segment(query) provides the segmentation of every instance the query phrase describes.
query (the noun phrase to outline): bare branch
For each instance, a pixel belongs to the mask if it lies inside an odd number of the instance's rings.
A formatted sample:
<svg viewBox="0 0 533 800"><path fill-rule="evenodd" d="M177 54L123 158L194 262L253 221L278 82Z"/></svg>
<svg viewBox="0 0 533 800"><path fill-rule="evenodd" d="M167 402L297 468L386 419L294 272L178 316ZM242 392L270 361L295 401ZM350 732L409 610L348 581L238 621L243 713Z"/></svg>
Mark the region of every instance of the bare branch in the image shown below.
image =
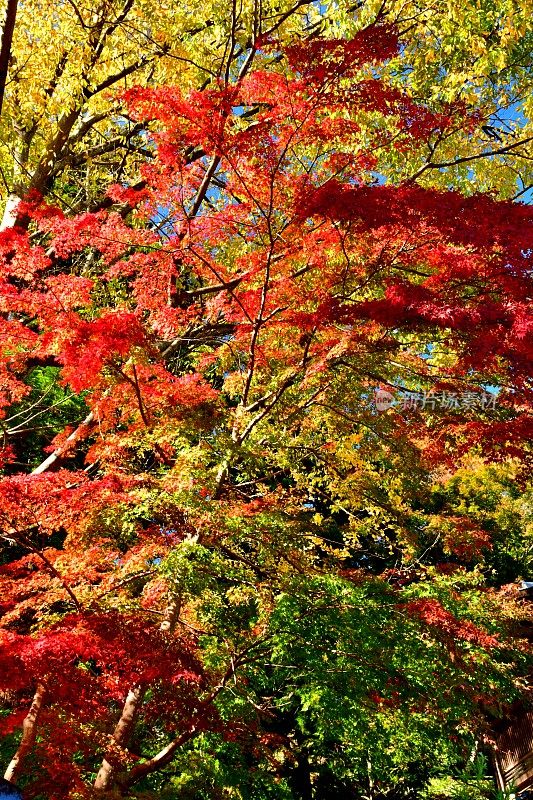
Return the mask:
<svg viewBox="0 0 533 800"><path fill-rule="evenodd" d="M533 136L503 147L471 155L458 158L450 161L440 162L435 162L429 161L418 170L412 177L408 179L408 182L413 182L418 178L426 171L430 169L440 169L450 167L484 158L489 158L496 155L502 155L530 142L533 141Z"/></svg>

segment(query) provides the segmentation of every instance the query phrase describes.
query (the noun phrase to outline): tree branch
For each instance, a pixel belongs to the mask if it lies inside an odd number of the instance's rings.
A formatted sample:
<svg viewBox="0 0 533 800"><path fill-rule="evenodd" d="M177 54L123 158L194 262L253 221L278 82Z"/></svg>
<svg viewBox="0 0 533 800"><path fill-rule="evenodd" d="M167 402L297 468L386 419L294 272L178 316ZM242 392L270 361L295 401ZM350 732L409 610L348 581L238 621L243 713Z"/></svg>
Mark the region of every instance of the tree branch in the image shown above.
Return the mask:
<svg viewBox="0 0 533 800"><path fill-rule="evenodd" d="M22 737L16 752L12 758L4 774L4 779L13 783L18 776L23 766L25 760L33 748L36 738L38 721L42 708L46 693L46 688L43 682L38 682L31 706L22 724Z"/></svg>
<svg viewBox="0 0 533 800"><path fill-rule="evenodd" d="M32 471L32 474L40 474L48 470L63 454L68 448L72 442L76 441L83 429L89 426L94 420L94 413L91 411L75 430L70 434L62 445L54 450L41 464Z"/></svg>
<svg viewBox="0 0 533 800"><path fill-rule="evenodd" d="M408 183L413 182L429 169L439 169L454 166L483 158L489 158L495 155L499 155L504 154L530 142L533 141L533 136L503 147L488 151L484 151L470 156L461 157L450 161L442 162L435 162L429 161L424 165L412 176L408 179Z"/></svg>

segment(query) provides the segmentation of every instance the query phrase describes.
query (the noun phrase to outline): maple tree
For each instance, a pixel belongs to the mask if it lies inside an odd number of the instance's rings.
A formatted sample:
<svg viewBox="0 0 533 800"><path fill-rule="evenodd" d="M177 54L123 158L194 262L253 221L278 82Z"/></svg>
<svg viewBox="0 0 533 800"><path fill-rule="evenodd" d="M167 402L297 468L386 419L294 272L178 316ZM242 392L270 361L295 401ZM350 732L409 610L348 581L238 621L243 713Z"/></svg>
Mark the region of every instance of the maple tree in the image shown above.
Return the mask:
<svg viewBox="0 0 533 800"><path fill-rule="evenodd" d="M151 796L222 797L235 788L247 797L309 798L368 790L374 796L410 796L410 772L423 787L439 759L442 773L466 758L500 703L517 696L526 662L508 620L519 608L483 588L482 565L512 552L506 580L520 575L528 543L512 509L513 542L497 541L503 517L494 495L524 504L525 460L531 428L531 321L529 315L532 210L523 204L384 179L383 165L409 160L460 126L475 138L479 119L455 98L449 104L418 102L387 78L399 47L395 28L372 24L349 39L316 37L297 44L259 36L231 71L201 90L178 86L131 88L121 97L134 126L152 120L147 142L154 156L141 166L141 185L115 184L108 189L109 206L75 215L33 193L16 208L28 225L2 231L1 386L4 476L0 482L0 518L3 542L0 683L9 710L1 726L10 750L6 778L20 781L29 797ZM498 404L472 403L464 414L436 407L377 410L373 398L375 388L480 396L497 387ZM45 431L30 429L42 417Z"/></svg>
<svg viewBox="0 0 533 800"><path fill-rule="evenodd" d="M13 224L16 200L32 189L51 196L73 212L100 206L103 184L130 179L142 160L151 157L143 133L151 120L133 122L125 105L117 100L117 90L136 85L179 83L184 89L207 87L232 72L241 59L253 53L256 61L262 58L252 46L255 36L275 32L281 42L319 35L349 37L372 22L383 19L401 29L403 46L389 63L389 80L423 99L429 97L436 102L461 100L479 115L475 131L463 128L461 117L447 131L438 131L420 150L381 166L404 179L416 173L427 185L447 186L450 179L466 192L473 176L477 186L507 197L530 192L532 181L527 149L531 139L530 2L503 0L476 3L440 0L427 9L410 0L317 2L312 0L265 2L255 0L226 4L191 1L186 4L160 3L156 8L145 0L103 0L96 4L42 0L31 4L6 0L7 19L16 20L12 46L4 36L3 57L9 66L0 125L1 195L4 227Z"/></svg>

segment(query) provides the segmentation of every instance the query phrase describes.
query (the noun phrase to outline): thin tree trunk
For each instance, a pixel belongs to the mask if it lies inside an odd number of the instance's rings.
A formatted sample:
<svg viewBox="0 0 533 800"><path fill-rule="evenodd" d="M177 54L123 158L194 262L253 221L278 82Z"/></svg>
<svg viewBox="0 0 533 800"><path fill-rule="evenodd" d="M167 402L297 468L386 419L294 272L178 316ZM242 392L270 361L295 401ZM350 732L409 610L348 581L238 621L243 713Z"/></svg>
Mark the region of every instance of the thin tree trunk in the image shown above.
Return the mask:
<svg viewBox="0 0 533 800"><path fill-rule="evenodd" d="M46 689L44 683L38 683L30 709L22 724L22 737L18 748L7 768L4 774L4 779L10 782L14 782L18 776L23 766L25 760L33 748L35 742L38 722L45 697Z"/></svg>
<svg viewBox="0 0 533 800"><path fill-rule="evenodd" d="M17 208L21 199L27 192L27 178L29 174L28 166L31 144L35 130L34 128L26 129L14 123L14 128L18 138L14 145L12 156L13 160L11 186L5 205L0 226L0 232L17 226L23 229L27 229L29 222L29 217L17 214Z"/></svg>
<svg viewBox="0 0 533 800"><path fill-rule="evenodd" d="M125 747L132 734L145 691L144 687L136 687L129 690L122 710L121 716L113 734L113 741L119 747ZM172 633L178 621L181 608L181 595L178 595L168 606L163 620L160 626L160 630ZM94 784L95 789L103 790L109 788L114 772L114 767L108 760L104 758Z"/></svg>
<svg viewBox="0 0 533 800"><path fill-rule="evenodd" d="M124 747L132 734L138 712L138 708L143 698L145 690L142 686L138 686L129 690L124 704L121 716L116 726L113 736L114 743L119 747ZM95 789L103 790L109 787L114 771L113 765L105 758L104 758L94 784Z"/></svg>
<svg viewBox="0 0 533 800"><path fill-rule="evenodd" d="M27 149L19 145L15 146L13 158L14 159L12 181L11 189L6 201L0 225L0 232L14 227L18 222L17 208L24 191L24 172L27 156Z"/></svg>
<svg viewBox="0 0 533 800"><path fill-rule="evenodd" d="M2 39L0 49L0 114L1 114L6 84L13 37L17 12L18 0L8 0L2 34Z"/></svg>
<svg viewBox="0 0 533 800"><path fill-rule="evenodd" d="M15 226L17 219L16 209L21 199L14 193L10 193L7 199L1 223L0 224L0 231L6 230Z"/></svg>

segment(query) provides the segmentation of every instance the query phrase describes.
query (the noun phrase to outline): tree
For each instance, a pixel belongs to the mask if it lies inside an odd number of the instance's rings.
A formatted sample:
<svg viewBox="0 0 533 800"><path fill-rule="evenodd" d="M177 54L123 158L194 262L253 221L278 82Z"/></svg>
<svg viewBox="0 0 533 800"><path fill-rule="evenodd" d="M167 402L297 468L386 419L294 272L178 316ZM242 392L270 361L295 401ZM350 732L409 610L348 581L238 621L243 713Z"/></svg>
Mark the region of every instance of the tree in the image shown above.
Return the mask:
<svg viewBox="0 0 533 800"><path fill-rule="evenodd" d="M19 9L12 47L8 41L4 50L7 59L11 50L10 69L3 119L2 169L5 206L3 228L14 224L13 210L19 198L31 190L55 196L65 208L83 210L101 202L100 185L132 175L141 160L151 155L146 148L143 125L130 123L125 109L116 103L116 93L129 85L178 82L185 87L205 85L229 72L243 53L253 57L255 36L294 28L301 32L311 21L305 10L312 4L306 1L276 4L248 2L240 8L236 3L228 10L216 4L190 4L179 9L147 4L141 0L103 0L95 6L74 2L58 3L45 0L39 4L39 13L25 4Z"/></svg>
<svg viewBox="0 0 533 800"><path fill-rule="evenodd" d="M526 665L507 620L513 607L483 590L479 555L489 550L491 529L486 517L460 504L462 474L452 475L456 460L478 458L483 465L523 457L531 427L528 368L531 210L522 204L383 180L375 171L401 155L407 161L436 136L478 124L457 101L435 111L385 80L400 45L392 27L371 25L350 39L317 38L283 47L272 35L255 39L263 70L240 58L239 71L191 93L177 87L130 89L122 99L135 126L149 119L154 158L141 167L142 186L113 185L108 196L122 207L71 215L33 194L16 209L29 226L2 231L2 387L5 476L0 483L0 514L5 544L0 684L14 706L3 730L25 726L7 771L36 796L75 797L109 793L212 797L237 784L252 797L308 798L367 791L376 796L407 796L425 784L439 758L443 771L465 759L500 703L515 697ZM40 466L28 427L20 434L15 415L45 374L61 405L89 412L80 425L59 431ZM394 406L380 413L373 394L379 388L424 393L425 409ZM460 416L436 397L469 396L469 406ZM524 475L516 465L510 479L518 483ZM247 759L259 768L245 779ZM194 768L196 752L207 768Z"/></svg>
<svg viewBox="0 0 533 800"><path fill-rule="evenodd" d="M532 183L528 155L531 84L529 4L510 0L474 5L466 1L459 6L440 1L425 10L416 2L318 2L303 0L294 2L188 3L177 8L161 3L156 8L143 0L102 0L97 5L39 0L38 5L20 4L12 46L4 36L3 56L10 61L1 124L0 166L2 170L3 227L11 226L16 200L32 189L50 196L73 213L99 207L102 187L113 181L130 180L150 152L144 132L150 121L132 122L116 94L128 86L178 83L184 89L208 87L219 78L236 74L243 59L262 60L254 45L256 37L275 33L281 41L290 41L294 36L313 37L319 35L350 37L372 22L383 20L400 27L404 47L390 63L390 81L405 88L416 98L438 104L458 100L477 113L475 130L465 129L460 118L446 132L439 131L417 152L386 165L401 180L416 175L428 184L447 188L451 180L466 191L473 175L477 186L509 197L529 191Z"/></svg>

